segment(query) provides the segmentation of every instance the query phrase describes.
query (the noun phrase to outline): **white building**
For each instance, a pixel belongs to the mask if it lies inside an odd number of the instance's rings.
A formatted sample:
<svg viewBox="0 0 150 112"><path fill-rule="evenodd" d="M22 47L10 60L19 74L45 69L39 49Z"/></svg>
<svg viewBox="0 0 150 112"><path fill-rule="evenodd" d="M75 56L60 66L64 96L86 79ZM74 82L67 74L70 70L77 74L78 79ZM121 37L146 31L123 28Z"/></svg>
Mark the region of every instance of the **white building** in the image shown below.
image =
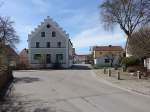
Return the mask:
<svg viewBox="0 0 150 112"><path fill-rule="evenodd" d="M28 35L29 58L29 62L32 67L51 67L55 65L57 63L61 64L62 67L67 68L71 67L72 65L72 48L73 46L69 38L69 34L66 33L63 29L59 27L60 26L49 17L48 17L43 21L45 22L41 22L41 24L31 32L32 33Z"/></svg>

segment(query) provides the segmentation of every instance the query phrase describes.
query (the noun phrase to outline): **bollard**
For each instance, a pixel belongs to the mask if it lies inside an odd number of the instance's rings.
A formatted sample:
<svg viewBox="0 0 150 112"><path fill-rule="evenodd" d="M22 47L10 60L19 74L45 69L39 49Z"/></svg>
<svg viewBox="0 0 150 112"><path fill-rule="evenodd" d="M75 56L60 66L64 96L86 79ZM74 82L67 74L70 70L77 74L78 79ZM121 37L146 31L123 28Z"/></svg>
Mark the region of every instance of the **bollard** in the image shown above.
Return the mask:
<svg viewBox="0 0 150 112"><path fill-rule="evenodd" d="M106 74L106 68L104 68L104 74Z"/></svg>
<svg viewBox="0 0 150 112"><path fill-rule="evenodd" d="M141 76L140 71L137 71L137 75L138 79L141 79Z"/></svg>
<svg viewBox="0 0 150 112"><path fill-rule="evenodd" d="M118 80L120 80L120 72L118 70L117 75Z"/></svg>
<svg viewBox="0 0 150 112"><path fill-rule="evenodd" d="M111 76L111 69L108 69L108 74L110 78Z"/></svg>

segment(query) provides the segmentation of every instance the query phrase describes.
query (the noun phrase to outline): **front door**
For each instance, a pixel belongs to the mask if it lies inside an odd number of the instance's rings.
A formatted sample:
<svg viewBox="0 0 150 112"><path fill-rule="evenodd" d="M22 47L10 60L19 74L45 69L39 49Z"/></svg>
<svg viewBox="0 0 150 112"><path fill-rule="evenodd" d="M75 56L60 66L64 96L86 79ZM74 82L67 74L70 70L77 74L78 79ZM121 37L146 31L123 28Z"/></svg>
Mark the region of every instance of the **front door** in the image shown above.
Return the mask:
<svg viewBox="0 0 150 112"><path fill-rule="evenodd" d="M51 63L51 54L47 54L46 57L46 63L49 64Z"/></svg>
<svg viewBox="0 0 150 112"><path fill-rule="evenodd" d="M56 62L58 63L62 63L63 61L63 54L56 54Z"/></svg>

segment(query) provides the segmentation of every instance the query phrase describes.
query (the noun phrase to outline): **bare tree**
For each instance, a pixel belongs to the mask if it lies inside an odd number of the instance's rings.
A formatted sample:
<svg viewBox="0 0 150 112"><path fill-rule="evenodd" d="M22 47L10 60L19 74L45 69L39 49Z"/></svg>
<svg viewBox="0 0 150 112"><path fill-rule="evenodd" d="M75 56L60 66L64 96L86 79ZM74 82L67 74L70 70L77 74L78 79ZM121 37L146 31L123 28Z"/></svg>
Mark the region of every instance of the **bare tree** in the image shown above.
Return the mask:
<svg viewBox="0 0 150 112"><path fill-rule="evenodd" d="M11 47L15 47L15 44L19 42L19 39L13 26L13 24L14 22L9 19L11 18L7 17L1 17L0 15L0 41L7 45L10 45Z"/></svg>
<svg viewBox="0 0 150 112"><path fill-rule="evenodd" d="M120 27L124 32L127 36L127 43L132 34L138 26L144 25L150 22L150 0L105 0L100 6L102 18L103 18L103 21L107 27L107 28L111 28L115 26L113 25L119 25Z"/></svg>
<svg viewBox="0 0 150 112"><path fill-rule="evenodd" d="M132 34L131 38L129 40L128 44L128 48L127 48L130 52L131 54L135 56L140 58L150 56L150 27L144 27L146 28L142 28L136 32Z"/></svg>

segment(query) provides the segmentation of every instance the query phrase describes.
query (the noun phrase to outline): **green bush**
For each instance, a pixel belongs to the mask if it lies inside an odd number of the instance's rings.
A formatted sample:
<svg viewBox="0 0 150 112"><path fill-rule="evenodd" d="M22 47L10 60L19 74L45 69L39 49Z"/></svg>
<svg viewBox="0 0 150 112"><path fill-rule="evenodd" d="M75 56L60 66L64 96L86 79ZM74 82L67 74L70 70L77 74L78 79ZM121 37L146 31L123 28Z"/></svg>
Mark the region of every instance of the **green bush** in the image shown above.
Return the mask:
<svg viewBox="0 0 150 112"><path fill-rule="evenodd" d="M122 59L122 65L127 67L132 66L139 65L140 64L140 60L139 59L132 56L130 57L126 57Z"/></svg>
<svg viewBox="0 0 150 112"><path fill-rule="evenodd" d="M101 65L103 64L99 64L97 65L93 65L93 68L96 69L100 69L112 67L108 64L107 66L107 64Z"/></svg>

